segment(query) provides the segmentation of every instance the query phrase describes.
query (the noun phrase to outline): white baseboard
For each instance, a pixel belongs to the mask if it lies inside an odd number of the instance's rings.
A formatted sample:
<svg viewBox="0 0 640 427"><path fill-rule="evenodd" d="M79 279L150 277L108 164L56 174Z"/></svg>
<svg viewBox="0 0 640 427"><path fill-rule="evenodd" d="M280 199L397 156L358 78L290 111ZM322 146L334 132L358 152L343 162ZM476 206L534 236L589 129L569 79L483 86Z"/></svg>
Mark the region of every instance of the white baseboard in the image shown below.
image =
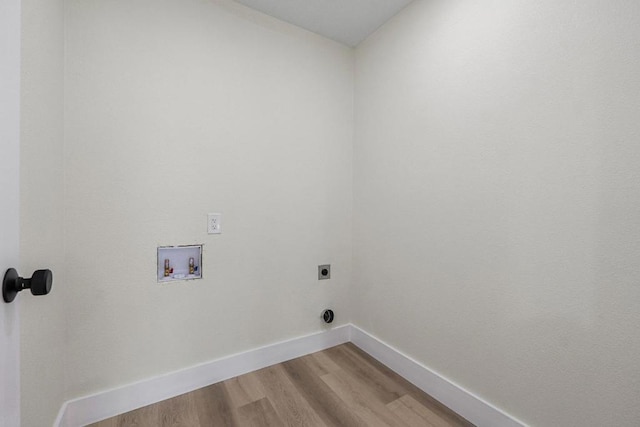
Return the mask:
<svg viewBox="0 0 640 427"><path fill-rule="evenodd" d="M53 427L79 427L195 390L224 380L351 341L364 351L451 409L479 427L526 427L525 424L469 392L376 338L353 325L345 325L327 331L289 340L234 355L117 388L68 401L62 407Z"/></svg>
<svg viewBox="0 0 640 427"><path fill-rule="evenodd" d="M377 360L394 371L443 404L474 424L479 427L527 427L525 424L430 369L405 355L378 339L355 326L351 325L350 337L352 343Z"/></svg>
<svg viewBox="0 0 640 427"><path fill-rule="evenodd" d="M333 329L285 341L223 358L167 374L69 401L64 404L55 422L54 427L77 427L86 425L204 387L231 378L266 367L338 345L349 341L351 325L345 325Z"/></svg>

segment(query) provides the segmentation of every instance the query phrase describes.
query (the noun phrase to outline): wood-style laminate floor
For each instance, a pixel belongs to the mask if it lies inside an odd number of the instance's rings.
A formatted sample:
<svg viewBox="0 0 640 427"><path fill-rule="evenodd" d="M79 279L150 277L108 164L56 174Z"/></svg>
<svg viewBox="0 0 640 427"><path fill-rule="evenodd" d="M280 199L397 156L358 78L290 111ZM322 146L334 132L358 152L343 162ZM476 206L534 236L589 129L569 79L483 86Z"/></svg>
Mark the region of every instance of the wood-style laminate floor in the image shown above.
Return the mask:
<svg viewBox="0 0 640 427"><path fill-rule="evenodd" d="M350 343L339 346L240 376L195 391L93 424L92 427L130 427L137 426L160 427L276 426L410 426L433 427L468 426L472 425Z"/></svg>

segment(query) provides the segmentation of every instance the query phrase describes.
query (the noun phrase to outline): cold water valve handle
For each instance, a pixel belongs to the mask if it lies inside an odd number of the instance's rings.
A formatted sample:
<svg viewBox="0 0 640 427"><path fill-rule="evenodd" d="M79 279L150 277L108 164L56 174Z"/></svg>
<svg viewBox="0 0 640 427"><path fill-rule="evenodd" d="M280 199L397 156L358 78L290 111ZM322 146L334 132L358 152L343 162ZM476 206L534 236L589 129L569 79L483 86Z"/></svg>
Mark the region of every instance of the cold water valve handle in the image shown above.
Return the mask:
<svg viewBox="0 0 640 427"><path fill-rule="evenodd" d="M24 278L20 277L15 269L10 268L5 273L2 285L2 290L3 298L6 303L10 303L14 300L18 293L25 289L30 289L32 294L36 296L43 295L47 295L50 291L52 286L53 278L51 270L45 269L35 271L31 278Z"/></svg>

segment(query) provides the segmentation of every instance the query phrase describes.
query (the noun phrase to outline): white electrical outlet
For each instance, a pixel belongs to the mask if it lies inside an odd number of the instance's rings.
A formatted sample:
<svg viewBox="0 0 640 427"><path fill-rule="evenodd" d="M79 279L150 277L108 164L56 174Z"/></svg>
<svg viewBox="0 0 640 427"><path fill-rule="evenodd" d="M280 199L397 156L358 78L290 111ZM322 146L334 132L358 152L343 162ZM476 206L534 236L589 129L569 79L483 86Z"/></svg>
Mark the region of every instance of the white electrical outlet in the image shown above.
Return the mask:
<svg viewBox="0 0 640 427"><path fill-rule="evenodd" d="M221 234L221 214L219 213L209 213L208 216L208 234Z"/></svg>

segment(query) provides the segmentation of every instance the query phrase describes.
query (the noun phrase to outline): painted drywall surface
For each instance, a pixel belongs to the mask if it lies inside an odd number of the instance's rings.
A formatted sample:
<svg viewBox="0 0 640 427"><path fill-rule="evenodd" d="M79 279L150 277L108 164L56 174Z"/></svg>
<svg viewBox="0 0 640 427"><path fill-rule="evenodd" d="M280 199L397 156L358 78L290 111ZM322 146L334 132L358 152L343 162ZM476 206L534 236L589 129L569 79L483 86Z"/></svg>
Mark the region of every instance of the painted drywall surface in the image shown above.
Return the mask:
<svg viewBox="0 0 640 427"><path fill-rule="evenodd" d="M72 398L324 329L319 318L322 309L331 306L337 311L337 326L348 322L346 315L351 252L353 92L353 54L348 48L226 2L190 1L83 1L66 2L65 102L66 284L74 300L67 308L69 334L67 395ZM202 280L159 285L156 281L156 246L204 243ZM222 235L207 235L207 212L222 212ZM332 263L331 281L317 281L317 264Z"/></svg>
<svg viewBox="0 0 640 427"><path fill-rule="evenodd" d="M64 399L65 332L65 294L63 236L63 79L64 4L62 0L22 0L21 140L20 189L21 224L20 231L20 261L19 272L27 278L37 269L47 268L53 270L54 278L52 292L46 297L33 297L28 290L18 296L21 306L21 397L22 427L52 425Z"/></svg>
<svg viewBox="0 0 640 427"><path fill-rule="evenodd" d="M640 313L637 306L640 299L640 168L640 108L639 3L634 1L596 2L469 1L416 1L356 50L356 139L354 151L354 295L359 297L352 317L354 323L522 420L539 426L633 426L640 420Z"/></svg>
<svg viewBox="0 0 640 427"><path fill-rule="evenodd" d="M0 273L4 277L6 270L16 266L19 261L19 212L20 102L19 84L20 80L20 43L21 13L19 0L0 2L0 152L2 156L2 166L0 166L0 239ZM7 304L0 298L0 426L15 427L20 425L20 311L19 302Z"/></svg>

